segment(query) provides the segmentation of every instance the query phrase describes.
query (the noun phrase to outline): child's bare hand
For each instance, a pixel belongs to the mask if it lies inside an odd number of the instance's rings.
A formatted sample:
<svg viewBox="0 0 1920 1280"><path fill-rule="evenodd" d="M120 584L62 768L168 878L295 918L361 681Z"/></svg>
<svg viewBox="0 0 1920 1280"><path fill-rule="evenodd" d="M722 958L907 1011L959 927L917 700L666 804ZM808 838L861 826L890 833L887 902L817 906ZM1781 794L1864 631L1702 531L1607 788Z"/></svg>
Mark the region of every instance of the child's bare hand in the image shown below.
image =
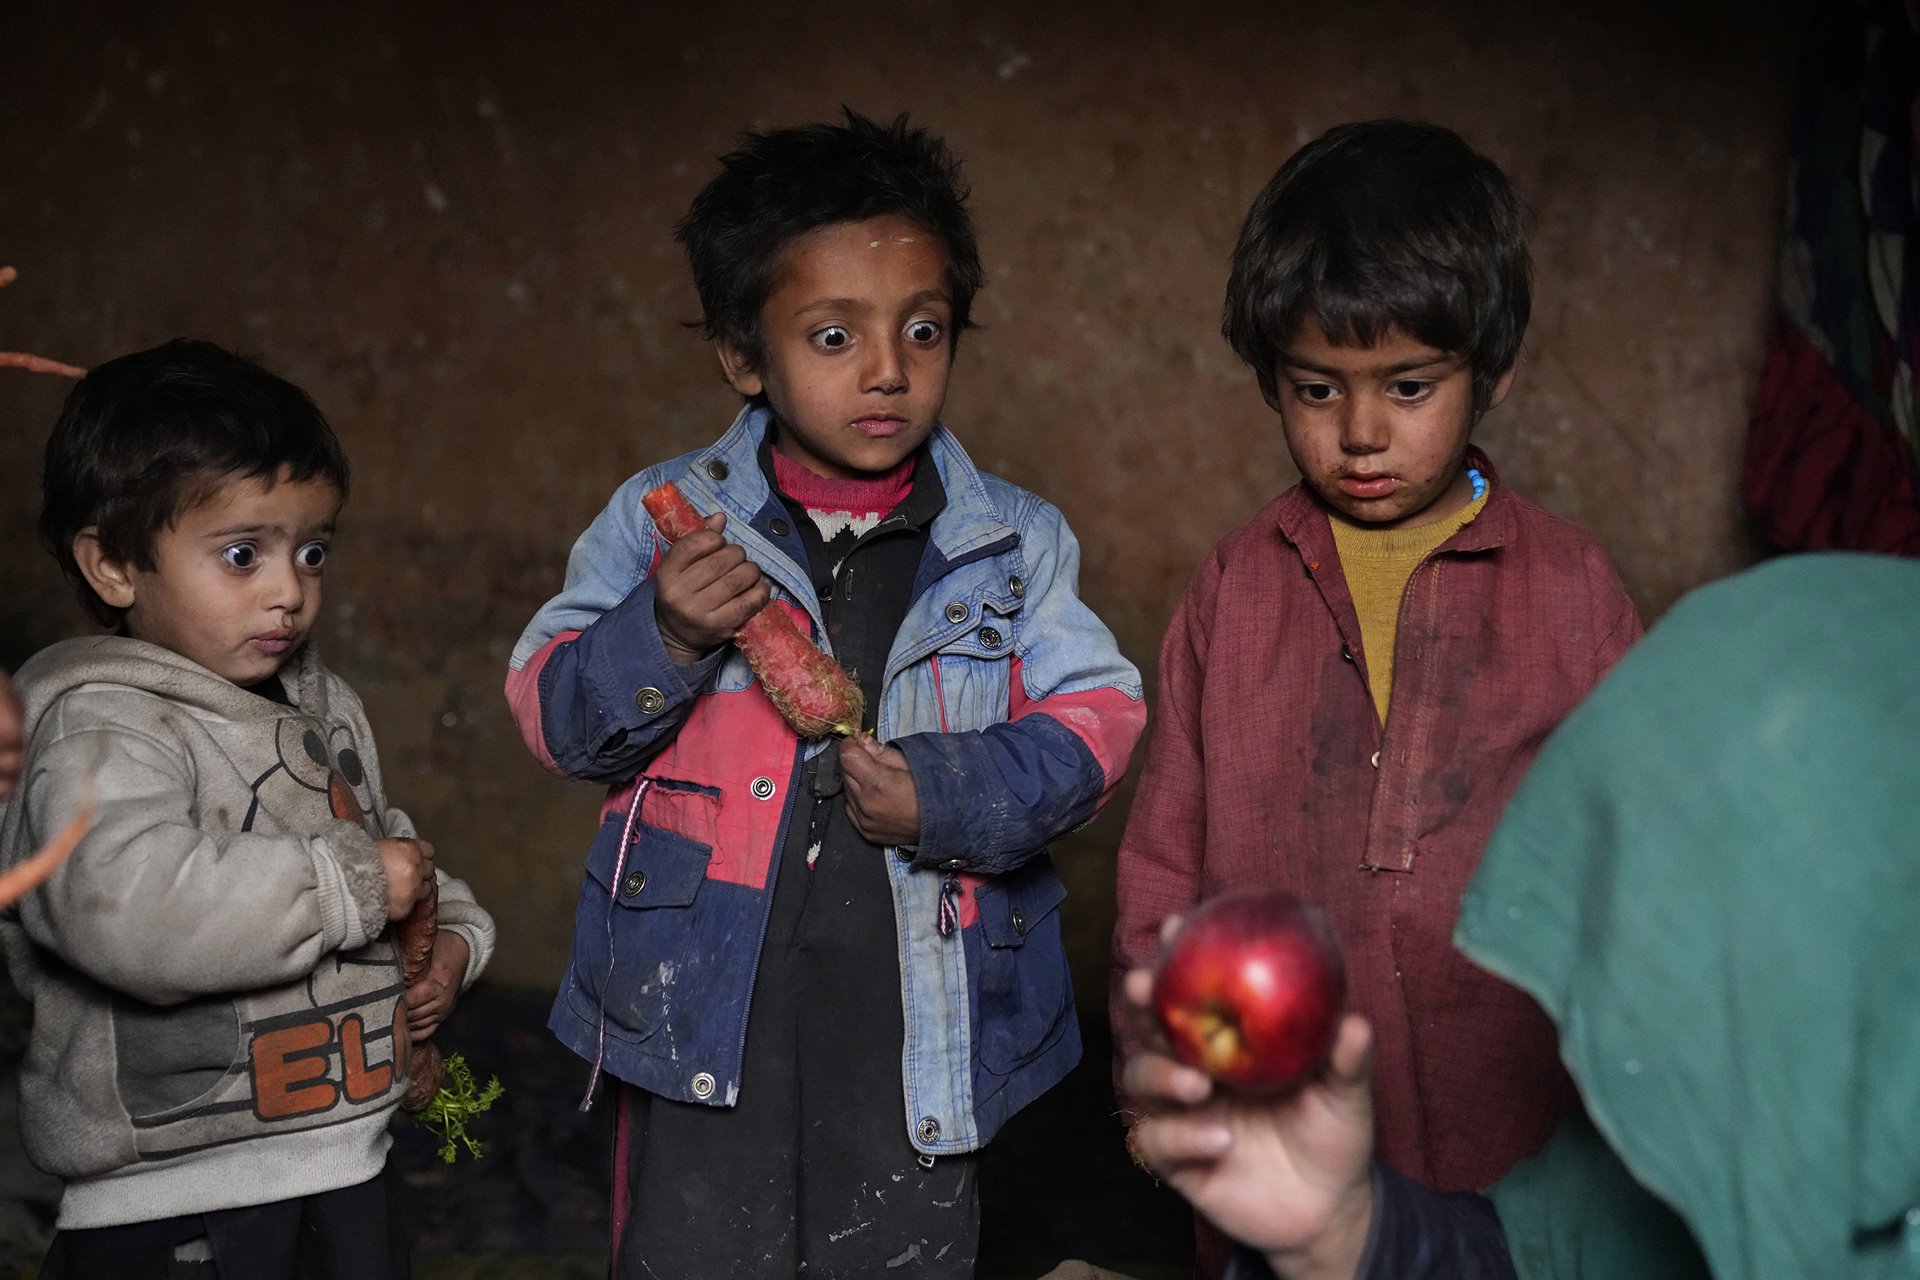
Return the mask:
<svg viewBox="0 0 1920 1280"><path fill-rule="evenodd" d="M24 746L24 719L22 707L6 673L0 670L0 800L12 794L23 764Z"/></svg>
<svg viewBox="0 0 1920 1280"><path fill-rule="evenodd" d="M1141 1159L1227 1234L1265 1253L1275 1274L1282 1277L1351 1277L1366 1241L1372 1214L1370 1167L1372 1150L1371 1031L1364 1018L1350 1013L1343 1020L1329 1062L1313 1080L1279 1097L1247 1098L1217 1089L1206 1075L1171 1058L1156 1033L1124 1063L1124 1091L1144 1113L1132 1131L1131 1144ZM1150 1031L1151 971L1137 968L1125 976L1124 991L1138 1027Z"/></svg>
<svg viewBox="0 0 1920 1280"><path fill-rule="evenodd" d="M884 747L863 733L842 740L839 749L848 813L861 836L877 845L916 845L920 839L921 819L917 790L904 753L893 747Z"/></svg>
<svg viewBox="0 0 1920 1280"><path fill-rule="evenodd" d="M375 841L385 870L387 883L387 911L389 920L398 920L407 916L415 905L425 894L434 874L432 845L423 840L408 838L388 838Z"/></svg>
<svg viewBox="0 0 1920 1280"><path fill-rule="evenodd" d="M657 626L668 653L676 662L691 663L732 638L743 624L771 599L771 588L758 567L749 560L744 550L720 536L727 519L722 512L706 518L707 529L686 536L670 546L655 572Z"/></svg>
<svg viewBox="0 0 1920 1280"><path fill-rule="evenodd" d="M451 930L439 930L436 934L433 951L427 967L420 977L406 992L408 1035L415 1042L431 1037L455 1006L469 960L469 945L463 936Z"/></svg>

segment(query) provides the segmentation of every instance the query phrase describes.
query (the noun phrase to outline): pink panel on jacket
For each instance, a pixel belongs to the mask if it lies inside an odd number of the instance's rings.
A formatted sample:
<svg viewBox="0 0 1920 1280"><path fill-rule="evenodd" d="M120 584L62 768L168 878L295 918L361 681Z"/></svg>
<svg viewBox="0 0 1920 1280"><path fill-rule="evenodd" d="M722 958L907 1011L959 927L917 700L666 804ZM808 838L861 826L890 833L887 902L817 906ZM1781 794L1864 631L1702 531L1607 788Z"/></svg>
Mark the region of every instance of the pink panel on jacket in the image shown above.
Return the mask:
<svg viewBox="0 0 1920 1280"><path fill-rule="evenodd" d="M562 777L568 776L555 762L546 745L542 724L542 712L539 699L539 681L542 670L559 646L571 641L581 634L577 629L559 633L550 640L519 670L509 670L505 690L511 713L526 746L544 768Z"/></svg>
<svg viewBox="0 0 1920 1280"><path fill-rule="evenodd" d="M757 683L740 692L712 692L697 698L675 737L647 766L646 777L711 788L719 792L717 800L676 793L670 789L651 788L642 803L641 821L695 839L713 849L706 877L758 889L765 886L795 770L796 738ZM624 811L631 785L609 797L609 805Z"/></svg>
<svg viewBox="0 0 1920 1280"><path fill-rule="evenodd" d="M1027 697L1019 658L1015 656L1009 674L1009 722L1034 714L1047 714L1065 726L1085 743L1105 775L1101 801L1103 805L1121 779L1135 744L1145 725L1146 708L1143 700L1131 698L1118 689L1106 688L1033 700ZM962 928L977 924L979 911L976 893L987 877L962 872L959 876L959 919Z"/></svg>
<svg viewBox="0 0 1920 1280"><path fill-rule="evenodd" d="M1013 658L1009 679L1009 721L1015 721L1034 713L1049 715L1083 740L1105 776L1101 800L1103 806L1123 776L1136 743L1145 726L1147 711L1144 699L1137 699L1116 688L1103 687L1081 692L1056 694L1039 700L1030 700L1025 691L1020 658Z"/></svg>

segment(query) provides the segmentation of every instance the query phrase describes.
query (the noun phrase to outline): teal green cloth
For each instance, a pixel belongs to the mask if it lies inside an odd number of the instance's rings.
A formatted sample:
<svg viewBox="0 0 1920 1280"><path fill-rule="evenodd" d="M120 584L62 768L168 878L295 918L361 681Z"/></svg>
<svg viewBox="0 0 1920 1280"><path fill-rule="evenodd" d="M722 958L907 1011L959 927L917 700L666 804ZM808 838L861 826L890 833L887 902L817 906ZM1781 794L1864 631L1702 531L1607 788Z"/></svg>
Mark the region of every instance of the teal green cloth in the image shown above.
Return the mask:
<svg viewBox="0 0 1920 1280"><path fill-rule="evenodd" d="M1496 1206L1519 1280L1704 1280L1711 1275L1685 1225L1669 1207L1639 1184L1584 1114L1576 1114L1562 1124L1541 1154L1521 1164L1486 1193Z"/></svg>
<svg viewBox="0 0 1920 1280"><path fill-rule="evenodd" d="M1680 1213L1719 1280L1842 1280L1920 1276L1920 659L1920 563L1854 554L1783 558L1687 596L1550 739L1497 829L1464 902L1455 940L1472 959L1533 993L1561 1029L1562 1050L1595 1125L1638 1184ZM1631 1185L1607 1180L1605 1151L1559 1142L1494 1193L1528 1277L1639 1276L1632 1253L1673 1256L1671 1229Z"/></svg>

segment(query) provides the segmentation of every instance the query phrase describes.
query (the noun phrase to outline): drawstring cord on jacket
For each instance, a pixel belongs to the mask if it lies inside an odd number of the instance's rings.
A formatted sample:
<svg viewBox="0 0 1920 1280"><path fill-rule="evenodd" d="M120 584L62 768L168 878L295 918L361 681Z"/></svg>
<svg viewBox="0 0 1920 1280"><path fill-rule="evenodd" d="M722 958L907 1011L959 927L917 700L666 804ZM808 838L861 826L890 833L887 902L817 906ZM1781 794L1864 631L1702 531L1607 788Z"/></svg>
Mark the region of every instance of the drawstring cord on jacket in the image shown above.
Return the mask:
<svg viewBox="0 0 1920 1280"><path fill-rule="evenodd" d="M587 1087L578 1109L583 1112L590 1110L603 1063L606 1019L606 1001L611 989L617 964L617 950L613 944L613 925L619 889L634 827L644 794L652 780L644 777L639 779L631 800L609 886L609 901L606 916L606 932L609 956L609 966L607 979L600 998L596 1050Z"/></svg>

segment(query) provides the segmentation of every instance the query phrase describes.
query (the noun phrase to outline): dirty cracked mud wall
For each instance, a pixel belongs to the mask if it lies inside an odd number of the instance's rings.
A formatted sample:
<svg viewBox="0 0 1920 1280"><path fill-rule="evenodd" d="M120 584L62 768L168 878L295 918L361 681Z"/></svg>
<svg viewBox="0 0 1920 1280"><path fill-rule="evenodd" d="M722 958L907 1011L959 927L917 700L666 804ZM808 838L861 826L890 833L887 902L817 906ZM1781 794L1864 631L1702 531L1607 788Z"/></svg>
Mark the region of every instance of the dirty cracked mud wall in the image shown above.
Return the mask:
<svg viewBox="0 0 1920 1280"><path fill-rule="evenodd" d="M184 333L253 351L314 394L345 438L357 471L322 631L326 651L368 701L394 793L501 920L497 977L547 985L560 973L595 795L541 774L518 743L498 693L508 649L533 608L559 584L568 545L622 478L643 464L706 442L734 411L711 356L683 323L696 313L669 227L738 127L822 118L844 102L876 115L905 110L945 133L969 162L990 282L961 353L948 416L980 463L1057 499L1084 541L1083 591L1145 668L1188 571L1220 535L1294 478L1272 416L1216 334L1227 252L1247 201L1290 149L1331 123L1389 113L1452 123L1508 167L1536 207L1537 317L1517 390L1480 436L1515 484L1597 531L1649 613L1750 557L1733 488L1781 208L1794 20L1773 4L1421 3L964 4L917 0L892 6L368 4L61 5L15 0L0 45L0 257L23 275L0 299L0 341L84 364ZM0 375L0 662L80 628L79 616L32 537L39 449L63 390L53 379ZM1061 848L1081 997L1099 1007L1118 808Z"/></svg>

